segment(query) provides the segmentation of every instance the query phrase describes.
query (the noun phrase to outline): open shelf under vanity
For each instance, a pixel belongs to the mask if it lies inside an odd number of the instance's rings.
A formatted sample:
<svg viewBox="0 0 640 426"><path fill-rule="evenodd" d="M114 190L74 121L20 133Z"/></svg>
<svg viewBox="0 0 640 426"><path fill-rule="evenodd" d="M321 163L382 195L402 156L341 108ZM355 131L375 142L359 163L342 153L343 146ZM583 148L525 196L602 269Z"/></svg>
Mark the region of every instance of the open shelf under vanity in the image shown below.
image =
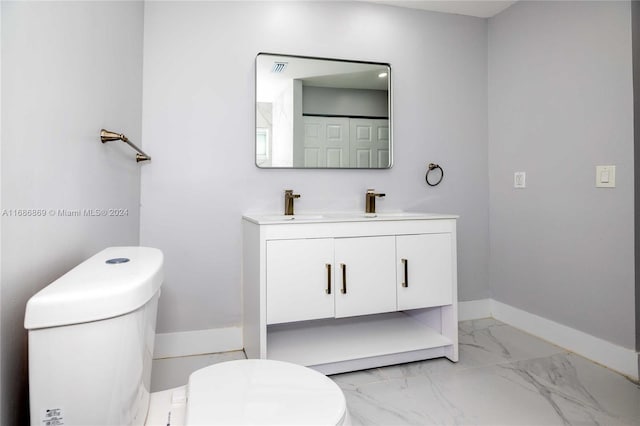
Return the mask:
<svg viewBox="0 0 640 426"><path fill-rule="evenodd" d="M453 345L452 340L434 329L403 312L388 313L348 318L330 319L273 325L267 326L267 358L281 360L312 367L329 374L365 368L375 365L380 365L380 360L385 359L388 364L424 359L425 352L431 352L429 358L445 355L444 348ZM371 364L371 358L375 358L379 361ZM399 357L402 361L393 361Z"/></svg>

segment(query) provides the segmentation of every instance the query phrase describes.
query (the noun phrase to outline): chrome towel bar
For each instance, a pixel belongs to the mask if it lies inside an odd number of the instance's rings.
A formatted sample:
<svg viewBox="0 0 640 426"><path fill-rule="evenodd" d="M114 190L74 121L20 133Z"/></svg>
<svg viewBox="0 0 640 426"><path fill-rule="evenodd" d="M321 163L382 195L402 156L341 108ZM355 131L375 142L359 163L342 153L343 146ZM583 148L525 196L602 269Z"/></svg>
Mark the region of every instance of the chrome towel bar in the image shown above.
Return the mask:
<svg viewBox="0 0 640 426"><path fill-rule="evenodd" d="M111 141L115 141L120 140L124 142L133 148L137 152L136 157L136 162L146 161L151 160L151 157L148 155L129 140L125 135L103 129L101 129L100 134L101 142L104 143Z"/></svg>

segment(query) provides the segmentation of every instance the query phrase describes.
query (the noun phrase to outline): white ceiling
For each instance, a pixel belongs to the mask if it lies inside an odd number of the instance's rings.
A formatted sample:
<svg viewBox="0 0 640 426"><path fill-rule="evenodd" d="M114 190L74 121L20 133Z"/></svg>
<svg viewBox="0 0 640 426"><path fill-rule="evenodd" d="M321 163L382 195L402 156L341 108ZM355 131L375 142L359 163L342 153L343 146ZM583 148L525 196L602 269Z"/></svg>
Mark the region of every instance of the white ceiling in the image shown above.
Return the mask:
<svg viewBox="0 0 640 426"><path fill-rule="evenodd" d="M499 13L513 4L516 0L512 1L494 0L440 0L436 1L422 0L364 0L369 2L386 4L401 7L455 14L466 15L485 18L491 17Z"/></svg>
<svg viewBox="0 0 640 426"><path fill-rule="evenodd" d="M256 57L256 98L258 102L272 102L290 86L293 79L302 80L304 86L380 90L388 90L388 76L380 76L380 72L389 72L388 65L382 64L309 58L261 53ZM280 72L272 72L272 66L278 62L287 64L284 70Z"/></svg>

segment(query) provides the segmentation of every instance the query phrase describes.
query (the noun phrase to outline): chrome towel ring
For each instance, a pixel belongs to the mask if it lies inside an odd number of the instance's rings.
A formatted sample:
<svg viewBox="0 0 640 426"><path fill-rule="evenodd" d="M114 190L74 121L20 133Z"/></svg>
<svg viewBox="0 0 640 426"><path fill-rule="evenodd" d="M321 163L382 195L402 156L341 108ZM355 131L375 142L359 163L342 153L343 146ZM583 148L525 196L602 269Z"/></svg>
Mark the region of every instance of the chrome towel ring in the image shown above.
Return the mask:
<svg viewBox="0 0 640 426"><path fill-rule="evenodd" d="M428 169L425 176L426 183L430 186L436 186L441 183L442 180L444 176L444 172L442 168L437 164L433 163L429 163L428 165ZM438 180L432 183L429 179L429 173L437 169L440 171L440 175ZM436 173L438 172L433 172Z"/></svg>

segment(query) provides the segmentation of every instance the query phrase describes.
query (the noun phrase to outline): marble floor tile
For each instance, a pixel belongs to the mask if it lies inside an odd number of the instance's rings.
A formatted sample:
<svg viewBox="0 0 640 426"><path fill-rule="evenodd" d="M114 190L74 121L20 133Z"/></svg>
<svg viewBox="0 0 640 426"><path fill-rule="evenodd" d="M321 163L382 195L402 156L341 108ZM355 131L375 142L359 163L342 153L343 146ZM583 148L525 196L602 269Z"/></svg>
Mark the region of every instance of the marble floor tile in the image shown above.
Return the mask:
<svg viewBox="0 0 640 426"><path fill-rule="evenodd" d="M566 352L566 350L496 320L490 318L461 322L459 326L459 360L456 364L445 358L414 362L386 368L379 373L389 378L398 378L428 374L449 374L466 369L492 365L526 359L551 355Z"/></svg>
<svg viewBox="0 0 640 426"><path fill-rule="evenodd" d="M355 425L640 425L640 386L619 374L567 351L494 320L462 322L460 328L461 341L466 343L460 350L460 362L456 364L443 358L332 376L345 393L349 409Z"/></svg>
<svg viewBox="0 0 640 426"><path fill-rule="evenodd" d="M373 368L375 369L370 369L334 375L330 377L344 390L355 390L359 386L386 381L389 377L385 374L383 369L379 368Z"/></svg>
<svg viewBox="0 0 640 426"><path fill-rule="evenodd" d="M344 389L348 407L356 425L500 425L531 424L542 425L559 424L553 410L549 410L545 401L540 400L521 384L512 378L504 379L485 368L469 369L450 376L440 374L437 379L429 375L412 376L359 386L354 389ZM534 416L529 415L530 409Z"/></svg>
<svg viewBox="0 0 640 426"><path fill-rule="evenodd" d="M567 353L512 363L498 366L501 371L496 374L509 379L514 374L524 381L530 390L537 392L556 412L565 424L640 424L640 385L617 373L572 353Z"/></svg>
<svg viewBox="0 0 640 426"><path fill-rule="evenodd" d="M640 387L616 373L571 354L558 354L547 357L492 366L464 370L452 375L425 375L386 380L343 389L351 415L356 425L638 425L640 421Z"/></svg>
<svg viewBox="0 0 640 426"><path fill-rule="evenodd" d="M482 319L462 322L459 326L459 347L461 363L457 362L462 366L474 367L546 356L566 352L566 350L494 319Z"/></svg>
<svg viewBox="0 0 640 426"><path fill-rule="evenodd" d="M344 391L354 426L437 425L529 425L534 426L557 425L640 425L640 386L619 374L570 352L493 319L460 322L459 333L459 347L460 361L455 363L443 358L341 374L330 376ZM189 374L197 369L216 363L246 357L242 351L200 356L155 360L153 365L152 392L186 384Z"/></svg>

